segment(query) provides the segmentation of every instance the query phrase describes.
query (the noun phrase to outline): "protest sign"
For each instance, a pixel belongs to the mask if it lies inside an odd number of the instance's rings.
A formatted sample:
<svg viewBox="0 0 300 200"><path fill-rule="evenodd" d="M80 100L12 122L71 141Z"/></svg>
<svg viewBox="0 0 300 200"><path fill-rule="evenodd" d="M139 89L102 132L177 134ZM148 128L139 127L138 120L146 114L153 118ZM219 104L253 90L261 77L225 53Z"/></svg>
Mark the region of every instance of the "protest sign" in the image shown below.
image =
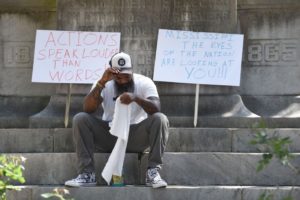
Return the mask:
<svg viewBox="0 0 300 200"><path fill-rule="evenodd" d="M154 80L159 81L182 83L189 83L215 85L239 86L240 84L241 63L242 59L243 41L243 35L237 34L212 33L208 32L200 32L184 31L160 29L158 35L157 47L154 70Z"/></svg>
<svg viewBox="0 0 300 200"><path fill-rule="evenodd" d="M120 47L120 33L116 32L91 32L69 31L39 30L37 30L36 35L33 70L32 75L32 82L63 83L92 83L99 79L108 65L108 61L110 60L111 56L118 52Z"/></svg>

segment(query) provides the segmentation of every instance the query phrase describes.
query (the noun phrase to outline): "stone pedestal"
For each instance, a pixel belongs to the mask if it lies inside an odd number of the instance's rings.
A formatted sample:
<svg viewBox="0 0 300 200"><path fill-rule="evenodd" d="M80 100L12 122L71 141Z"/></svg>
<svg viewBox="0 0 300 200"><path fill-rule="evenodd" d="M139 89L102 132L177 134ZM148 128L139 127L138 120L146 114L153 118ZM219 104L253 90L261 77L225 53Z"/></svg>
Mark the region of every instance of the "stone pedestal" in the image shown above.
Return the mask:
<svg viewBox="0 0 300 200"><path fill-rule="evenodd" d="M155 1L147 0L138 1L132 0L90 0L86 1L74 0L57 0L58 30L100 31L107 32L113 31L121 32L121 50L129 53L132 57L134 72L142 74L152 78L156 48L158 29L165 29L186 30L202 32L212 32L233 33L237 33L237 0L153 0ZM214 116L220 121L224 116L234 119L238 122L239 118L247 118L250 116L258 118L245 107L240 96L236 93L236 88L227 86L210 86L202 85L200 91L199 117ZM157 83L162 105L162 111L170 117L171 126L190 126L193 121L195 85L189 84ZM36 127L39 120L48 118L50 128L51 127L61 126L63 124L58 122L59 117L63 123L64 110L53 107L55 105L62 108L64 106L58 106L61 97L59 93L51 97L50 103L43 112L36 115L31 118L31 126ZM85 90L78 90L79 85L74 85L73 90L73 94L79 98L84 96L88 90L90 86L84 86ZM201 123L200 119L201 126L214 126L215 123ZM235 122L235 126L245 126L245 124ZM233 109L240 107L237 112ZM53 109L59 111L53 113ZM232 126L228 122L227 127ZM180 104L182 109L178 109ZM225 123L220 123L221 127Z"/></svg>
<svg viewBox="0 0 300 200"><path fill-rule="evenodd" d="M44 84L32 83L31 79L35 38L36 29L56 29L56 8L55 1L51 0L18 0L14 1L6 0L1 0L0 3L0 128L11 128L28 127L29 117L43 109L47 104L50 98L50 95L55 94L55 85L49 84Z"/></svg>
<svg viewBox="0 0 300 200"><path fill-rule="evenodd" d="M36 29L50 29L84 31L112 31L121 32L121 49L131 54L135 72L140 73L152 78L156 47L158 28L196 31L203 32L208 31L215 32L240 33L245 34L241 80L241 87L214 86L200 85L199 116L198 125L203 126L247 127L264 117L268 125L278 127L300 127L299 118L300 103L299 98L300 88L298 83L300 78L300 2L295 0L151 0L42 0L1 0L0 6L0 127L63 127L67 85L31 83L33 56ZM161 98L163 112L168 115L173 126L192 126L194 106L195 85L156 82ZM90 85L73 85L70 118L76 113L82 110L82 102L84 95L90 90Z"/></svg>
<svg viewBox="0 0 300 200"><path fill-rule="evenodd" d="M299 2L291 0L287 1L273 0L269 1L231 0L212 1L208 0L156 0L152 1L148 0L139 1L129 0L124 1L116 0L94 0L84 1L58 0L57 8L58 24L58 29L69 30L94 31L114 31L121 32L121 49L131 54L135 72L140 73L152 78L158 29L169 29L234 33L238 32L245 35L241 82L241 87L214 86L200 85L199 114L199 125L204 126L215 126L238 127L249 126L263 117L270 126L295 127L299 112L297 111L299 104L297 96L299 92L298 82L300 73L299 68L300 47L299 42ZM169 116L172 125L179 126L192 126L193 117L195 85L186 84L162 83L156 82L161 98L163 112ZM78 97L85 95L90 86L84 86L74 85L73 90ZM45 112L46 117L52 117ZM57 93L58 97L64 93ZM85 88L78 90L79 86ZM56 98L52 97L53 102Z"/></svg>
<svg viewBox="0 0 300 200"><path fill-rule="evenodd" d="M273 0L256 0L252 1L248 0L239 0L238 11L241 31L245 36L243 68L242 70L241 85L239 92L242 96L245 104L251 111L261 116L267 121L269 125L277 127L285 121L285 126L294 127L299 127L300 113L299 114L300 104L299 97L300 89L299 85L300 75L300 2L292 0L287 1Z"/></svg>

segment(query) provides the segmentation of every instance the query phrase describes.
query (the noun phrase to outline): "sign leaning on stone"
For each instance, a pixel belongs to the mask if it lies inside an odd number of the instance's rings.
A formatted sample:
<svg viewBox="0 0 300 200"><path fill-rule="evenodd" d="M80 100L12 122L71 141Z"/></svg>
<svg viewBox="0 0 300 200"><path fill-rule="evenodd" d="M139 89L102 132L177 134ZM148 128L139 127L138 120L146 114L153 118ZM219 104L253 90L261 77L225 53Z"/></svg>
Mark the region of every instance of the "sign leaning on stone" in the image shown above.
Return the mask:
<svg viewBox="0 0 300 200"><path fill-rule="evenodd" d="M154 80L166 82L185 83L196 83L194 117L194 127L197 126L199 94L199 84L218 85L239 86L240 82L243 42L243 35L237 34L214 33L208 32L197 32L160 29L158 35L154 72Z"/></svg>
<svg viewBox="0 0 300 200"><path fill-rule="evenodd" d="M120 40L121 34L117 32L91 32L69 31L43 30L36 30L36 36L34 58L32 77L32 82L59 83L67 83L90 84L97 80L102 74L108 65L109 60L115 53L119 52L120 46Z"/></svg>
<svg viewBox="0 0 300 200"><path fill-rule="evenodd" d="M36 36L33 67L32 76L32 82L53 83L69 83L68 93L66 101L66 106L64 123L66 128L68 126L69 116L69 111L71 99L71 83L84 84L89 84L93 83L101 77L108 65L111 56L119 52L120 46L120 40L121 34L117 32L91 32L69 31L43 30L36 30Z"/></svg>
<svg viewBox="0 0 300 200"><path fill-rule="evenodd" d="M190 83L199 84L218 85L239 86L240 84L241 65L243 45L243 35L237 34L214 33L206 32L197 32L160 29L158 35L155 64L154 69L154 80L158 81L182 83Z"/></svg>

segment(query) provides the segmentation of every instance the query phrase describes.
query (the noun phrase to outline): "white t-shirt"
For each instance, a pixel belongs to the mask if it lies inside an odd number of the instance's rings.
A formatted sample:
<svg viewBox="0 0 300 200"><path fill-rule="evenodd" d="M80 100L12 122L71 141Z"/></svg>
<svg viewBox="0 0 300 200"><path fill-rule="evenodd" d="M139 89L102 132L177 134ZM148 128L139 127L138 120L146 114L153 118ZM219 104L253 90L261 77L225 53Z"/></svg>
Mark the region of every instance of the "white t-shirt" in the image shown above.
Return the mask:
<svg viewBox="0 0 300 200"><path fill-rule="evenodd" d="M157 89L153 81L149 78L145 76L138 74L133 74L134 88L134 94L142 98L155 97L159 97L158 94ZM115 106L115 102L114 98L117 96L115 90L114 84L115 84L113 80L112 80L108 82L107 82L104 89L102 90L101 95L103 99L102 105L104 112L102 118L104 121L108 121L111 122L113 118ZM132 102L130 124L136 124L147 118L148 116L141 106L139 106L136 102Z"/></svg>

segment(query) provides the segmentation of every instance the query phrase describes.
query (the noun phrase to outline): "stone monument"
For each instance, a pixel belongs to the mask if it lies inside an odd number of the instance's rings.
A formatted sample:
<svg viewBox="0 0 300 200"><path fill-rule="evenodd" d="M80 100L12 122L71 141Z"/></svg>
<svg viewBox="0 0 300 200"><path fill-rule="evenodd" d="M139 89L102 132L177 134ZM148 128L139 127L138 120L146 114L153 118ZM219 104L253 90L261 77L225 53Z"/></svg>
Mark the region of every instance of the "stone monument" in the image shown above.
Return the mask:
<svg viewBox="0 0 300 200"><path fill-rule="evenodd" d="M58 30L89 31L116 32L121 32L121 50L127 52L132 56L134 71L152 78L155 56L158 29L165 29L184 30L204 32L237 33L237 0L157 0L153 1L147 0L138 1L134 0L91 0L85 1L75 0L58 0L57 3ZM202 85L200 91L199 116L198 126L226 126L230 127L241 126L246 126L246 120L259 118L244 106L241 97L236 93L236 88L228 86L214 86ZM193 121L195 90L195 85L191 84L157 83L162 103L162 111L168 115L172 126L192 126ZM59 85L56 94L52 96L49 104L45 110L31 118L31 127L44 127L51 120L53 127L62 126L63 120L63 96L65 96L67 85ZM73 93L77 98L71 106L72 114L81 109L77 105L82 105L80 98L88 92L90 86L80 85L73 85Z"/></svg>
<svg viewBox="0 0 300 200"><path fill-rule="evenodd" d="M31 83L32 63L36 29L87 31L121 32L121 49L131 54L135 72L140 73L152 78L154 64L158 30L165 29L184 30L202 32L239 33L244 34L244 44L241 83L240 87L200 85L198 126L219 127L247 127L264 118L268 125L275 127L299 127L299 95L300 38L300 3L296 0L155 0L54 0L17 0L13 2L6 0L1 0L0 5L0 69L0 127L64 127L64 118L66 97L68 84L47 84ZM172 126L193 126L195 90L195 84L183 84L156 82L161 97L162 111L168 115ZM72 101L70 113L70 118L82 109L82 102L84 95L90 90L90 85L73 84L72 89Z"/></svg>

